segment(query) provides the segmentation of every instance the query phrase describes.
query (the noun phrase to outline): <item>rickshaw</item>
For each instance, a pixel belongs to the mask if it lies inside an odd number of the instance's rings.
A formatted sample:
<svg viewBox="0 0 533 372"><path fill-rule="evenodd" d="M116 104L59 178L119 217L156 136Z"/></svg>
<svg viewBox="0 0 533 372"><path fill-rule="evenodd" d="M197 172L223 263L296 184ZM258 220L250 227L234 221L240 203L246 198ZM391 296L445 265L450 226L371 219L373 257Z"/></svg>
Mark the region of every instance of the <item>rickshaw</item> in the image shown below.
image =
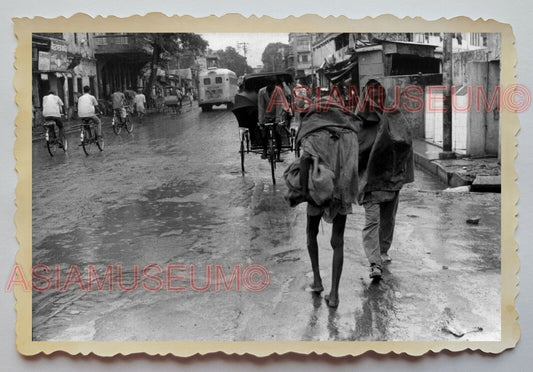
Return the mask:
<svg viewBox="0 0 533 372"><path fill-rule="evenodd" d="M181 88L173 86L168 86L163 89L164 93L164 100L163 102L164 106L169 112L177 115L181 113L183 95L181 91Z"/></svg>
<svg viewBox="0 0 533 372"><path fill-rule="evenodd" d="M241 91L235 95L235 99L234 106L232 110L238 122L239 128L241 167L243 176L245 172L245 155L251 153L261 154L263 150L261 138L261 130L258 124L258 91L272 81L281 86L283 82L290 86L293 81L292 75L288 73L274 72L270 73L257 73L245 75L242 80ZM264 123L267 130L267 158L270 164L273 184L276 184L275 174L276 164L276 159L278 155L276 140L273 134L275 130L278 130L281 136L281 153L289 152L295 152L297 157L299 155L295 146L295 140L297 127L291 127L290 113L284 111L283 120L279 123Z"/></svg>

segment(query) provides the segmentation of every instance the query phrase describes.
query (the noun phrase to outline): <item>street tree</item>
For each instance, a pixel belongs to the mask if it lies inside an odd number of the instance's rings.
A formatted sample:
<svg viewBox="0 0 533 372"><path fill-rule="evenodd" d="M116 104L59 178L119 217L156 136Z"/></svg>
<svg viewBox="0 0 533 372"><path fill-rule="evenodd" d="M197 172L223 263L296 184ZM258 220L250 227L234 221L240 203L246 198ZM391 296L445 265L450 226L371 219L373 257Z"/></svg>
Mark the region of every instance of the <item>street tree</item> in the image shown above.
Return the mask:
<svg viewBox="0 0 533 372"><path fill-rule="evenodd" d="M233 71L239 76L252 72L253 70L247 63L247 61L245 57L238 53L236 49L228 45L225 50L219 50L215 53L219 56L219 67L226 68Z"/></svg>
<svg viewBox="0 0 533 372"><path fill-rule="evenodd" d="M288 54L289 49L289 45L279 42L274 43L269 43L265 48L262 54L263 70L265 72L283 71L287 70L286 57Z"/></svg>
<svg viewBox="0 0 533 372"><path fill-rule="evenodd" d="M148 81L144 90L145 96L149 98L157 75L157 69L163 67L162 63L166 56L178 55L185 52L201 53L205 51L208 45L207 41L203 39L200 35L192 33L143 33L138 39L141 44L140 47L144 49L147 53L151 54L151 59L149 63L149 74Z"/></svg>

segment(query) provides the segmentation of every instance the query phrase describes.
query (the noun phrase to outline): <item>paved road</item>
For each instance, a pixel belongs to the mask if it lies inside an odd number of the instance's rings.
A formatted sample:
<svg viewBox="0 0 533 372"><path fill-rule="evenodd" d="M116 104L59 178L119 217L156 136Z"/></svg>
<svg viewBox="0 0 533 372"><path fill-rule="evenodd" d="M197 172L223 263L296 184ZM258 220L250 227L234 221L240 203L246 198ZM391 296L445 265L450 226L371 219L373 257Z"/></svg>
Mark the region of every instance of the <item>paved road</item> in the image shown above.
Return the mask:
<svg viewBox="0 0 533 372"><path fill-rule="evenodd" d="M51 272L37 271L50 281L50 288L33 293L33 336L35 340L431 340L497 340L500 336L500 199L498 194L451 194L441 192L442 186L419 171L416 182L402 190L395 241L391 253L394 262L386 267L384 280L372 284L361 245L362 208L357 206L348 220L345 242L345 264L340 287L340 304L337 310L328 309L321 295L314 295L306 289L312 278L305 242L305 205L290 209L282 198L285 190L279 169L276 188L271 185L268 163L256 155L246 158L248 174L241 176L238 149L238 130L232 114L224 109L203 113L196 107L180 116L154 115L135 127L134 133L115 136L105 124L106 150L87 157L77 145L77 133L71 134L69 153L50 158L41 140L33 143L33 265L46 265ZM319 235L320 255L324 284L329 288L331 257L329 242L331 225L323 224ZM446 327L466 331L480 326L483 330L457 338L442 328ZM478 226L465 224L465 219L474 216L482 217ZM231 280L232 273L244 281L239 291ZM268 287L261 289L266 280L266 272L250 270L265 267L269 276ZM46 280L34 280L39 287L46 287ZM287 153L282 168L294 157ZM113 275L104 280L106 270Z"/></svg>

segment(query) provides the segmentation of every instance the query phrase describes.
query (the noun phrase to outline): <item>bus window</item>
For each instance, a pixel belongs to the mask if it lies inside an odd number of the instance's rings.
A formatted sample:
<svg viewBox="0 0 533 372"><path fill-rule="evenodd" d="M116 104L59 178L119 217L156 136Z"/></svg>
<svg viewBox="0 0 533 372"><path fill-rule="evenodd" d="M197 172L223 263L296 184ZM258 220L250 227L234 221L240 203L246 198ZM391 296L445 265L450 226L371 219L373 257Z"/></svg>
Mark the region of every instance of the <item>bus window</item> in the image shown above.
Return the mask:
<svg viewBox="0 0 533 372"><path fill-rule="evenodd" d="M210 85L211 83L211 82L210 78L204 78L204 85Z"/></svg>
<svg viewBox="0 0 533 372"><path fill-rule="evenodd" d="M222 84L222 77L216 77L215 79L215 83L218 84Z"/></svg>

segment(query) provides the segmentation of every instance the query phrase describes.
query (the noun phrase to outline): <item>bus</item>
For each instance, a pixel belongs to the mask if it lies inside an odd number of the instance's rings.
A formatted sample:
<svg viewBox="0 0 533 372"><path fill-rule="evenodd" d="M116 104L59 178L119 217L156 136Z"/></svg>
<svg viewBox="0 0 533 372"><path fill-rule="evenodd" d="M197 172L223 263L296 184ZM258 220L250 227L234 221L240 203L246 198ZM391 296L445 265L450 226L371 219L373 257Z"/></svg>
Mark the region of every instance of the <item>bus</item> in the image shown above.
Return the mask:
<svg viewBox="0 0 533 372"><path fill-rule="evenodd" d="M210 68L207 70L201 71L199 74L198 95L199 105L203 111L211 111L213 106L217 106L223 104L227 106L228 110L232 109L234 102L234 98L238 90L237 75L231 70L220 68Z"/></svg>

